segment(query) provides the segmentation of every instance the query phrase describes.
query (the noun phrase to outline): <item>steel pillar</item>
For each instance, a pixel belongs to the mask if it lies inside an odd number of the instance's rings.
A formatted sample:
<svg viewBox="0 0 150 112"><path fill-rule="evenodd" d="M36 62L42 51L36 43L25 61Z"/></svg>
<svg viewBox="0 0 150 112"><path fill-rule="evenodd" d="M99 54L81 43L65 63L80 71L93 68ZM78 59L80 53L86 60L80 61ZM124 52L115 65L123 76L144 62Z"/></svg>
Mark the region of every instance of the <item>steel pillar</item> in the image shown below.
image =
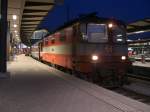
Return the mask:
<svg viewBox="0 0 150 112"><path fill-rule="evenodd" d="M7 49L7 43L6 45L7 41L7 10L8 6L7 8L8 0L0 0L1 4L0 2L0 73L4 73L7 72L7 63L6 65L7 61L7 55L6 57Z"/></svg>

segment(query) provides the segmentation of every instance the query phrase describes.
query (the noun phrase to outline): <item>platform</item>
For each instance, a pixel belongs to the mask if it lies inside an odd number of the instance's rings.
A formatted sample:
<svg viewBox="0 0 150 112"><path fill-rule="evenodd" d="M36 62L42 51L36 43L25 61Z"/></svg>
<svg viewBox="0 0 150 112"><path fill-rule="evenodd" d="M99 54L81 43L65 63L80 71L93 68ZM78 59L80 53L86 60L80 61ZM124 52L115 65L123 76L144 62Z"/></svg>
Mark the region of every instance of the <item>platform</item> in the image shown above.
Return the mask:
<svg viewBox="0 0 150 112"><path fill-rule="evenodd" d="M142 63L141 61L135 61L134 63L133 61L133 66L146 67L150 68L150 62L146 62Z"/></svg>
<svg viewBox="0 0 150 112"><path fill-rule="evenodd" d="M52 68L37 61L29 57L25 57L24 55L21 55L13 62L8 63L8 70L11 75L11 79L0 79L0 112L150 112L150 106L126 97L105 89L96 85L82 80L70 75L57 70Z"/></svg>

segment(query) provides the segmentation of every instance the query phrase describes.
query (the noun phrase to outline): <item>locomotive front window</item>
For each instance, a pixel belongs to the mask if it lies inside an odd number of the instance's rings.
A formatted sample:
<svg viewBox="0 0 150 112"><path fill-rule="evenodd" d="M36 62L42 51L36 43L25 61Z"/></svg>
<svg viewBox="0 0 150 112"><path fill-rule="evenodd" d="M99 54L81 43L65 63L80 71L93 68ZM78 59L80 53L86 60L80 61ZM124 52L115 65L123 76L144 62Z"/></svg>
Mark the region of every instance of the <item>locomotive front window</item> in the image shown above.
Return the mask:
<svg viewBox="0 0 150 112"><path fill-rule="evenodd" d="M126 32L124 27L118 26L114 26L112 29L113 41L116 43L124 43L126 38Z"/></svg>
<svg viewBox="0 0 150 112"><path fill-rule="evenodd" d="M107 30L106 25L104 24L88 24L87 29L88 42L99 43L107 42L108 41Z"/></svg>
<svg viewBox="0 0 150 112"><path fill-rule="evenodd" d="M85 25L85 24L81 26L81 30L82 40L86 41L90 43L101 43L108 42L107 29L106 25L104 24L99 24L92 23Z"/></svg>

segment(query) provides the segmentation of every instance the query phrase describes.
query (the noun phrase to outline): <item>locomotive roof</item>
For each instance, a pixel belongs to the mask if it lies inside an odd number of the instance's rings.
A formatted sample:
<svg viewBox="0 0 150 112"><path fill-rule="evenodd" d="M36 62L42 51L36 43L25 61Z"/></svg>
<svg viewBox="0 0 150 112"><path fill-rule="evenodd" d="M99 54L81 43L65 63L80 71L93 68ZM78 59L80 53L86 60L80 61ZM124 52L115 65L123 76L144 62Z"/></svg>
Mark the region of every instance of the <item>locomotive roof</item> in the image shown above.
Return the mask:
<svg viewBox="0 0 150 112"><path fill-rule="evenodd" d="M104 24L102 23L114 22L118 24L121 24L125 26L127 25L122 21L112 18L108 18L100 17L96 16L96 15L95 11L94 13L91 13L86 15L82 15L77 18L74 19L68 22L67 22L63 25L54 30L47 35L41 39L42 41L42 39L47 37L47 36L55 33L56 32L61 30L65 28L73 25L77 23L83 23L94 22L98 22ZM39 42L39 40L34 40L34 42L32 42L33 44L37 42Z"/></svg>
<svg viewBox="0 0 150 112"><path fill-rule="evenodd" d="M67 27L74 25L72 24L81 23L96 22L103 23L107 23L109 21L114 21L119 24L121 24L125 26L126 26L125 23L119 20L114 19L112 18L108 18L100 17L96 16L96 13L90 13L92 14L83 15L79 16L79 17L72 20L66 23L62 26L61 26L53 31L54 32L50 32L50 34L52 34Z"/></svg>

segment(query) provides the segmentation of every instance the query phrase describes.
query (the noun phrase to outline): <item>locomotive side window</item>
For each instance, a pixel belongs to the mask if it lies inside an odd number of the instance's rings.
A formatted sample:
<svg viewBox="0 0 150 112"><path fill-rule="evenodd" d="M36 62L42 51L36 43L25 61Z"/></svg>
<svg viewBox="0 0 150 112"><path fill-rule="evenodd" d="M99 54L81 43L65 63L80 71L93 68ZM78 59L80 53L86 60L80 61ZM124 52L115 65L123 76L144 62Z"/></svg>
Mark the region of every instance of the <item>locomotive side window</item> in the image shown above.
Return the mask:
<svg viewBox="0 0 150 112"><path fill-rule="evenodd" d="M81 24L80 29L81 40L83 41L87 41L88 40L87 35L87 29L86 24Z"/></svg>
<svg viewBox="0 0 150 112"><path fill-rule="evenodd" d="M124 43L126 38L126 31L124 27L119 26L115 26L112 28L113 40L115 43Z"/></svg>
<svg viewBox="0 0 150 112"><path fill-rule="evenodd" d="M107 28L105 24L88 24L87 27L87 34L88 42L97 43L101 43L108 42L107 29Z"/></svg>
<svg viewBox="0 0 150 112"><path fill-rule="evenodd" d="M61 35L60 33L61 37L60 35L60 41L63 42L67 39L66 38L65 31L61 31Z"/></svg>

